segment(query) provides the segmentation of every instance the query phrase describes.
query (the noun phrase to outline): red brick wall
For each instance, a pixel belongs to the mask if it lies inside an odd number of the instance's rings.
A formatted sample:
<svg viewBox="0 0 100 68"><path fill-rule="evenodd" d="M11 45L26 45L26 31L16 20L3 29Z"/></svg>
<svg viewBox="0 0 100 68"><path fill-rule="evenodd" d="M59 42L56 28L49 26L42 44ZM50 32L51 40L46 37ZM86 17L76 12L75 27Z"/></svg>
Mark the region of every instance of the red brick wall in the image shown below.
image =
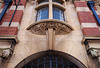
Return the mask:
<svg viewBox="0 0 100 68"><path fill-rule="evenodd" d="M74 3L77 13L80 24L82 27L83 34L84 36L88 36L91 37L89 36L94 37L92 36L96 37L94 36L100 36L100 31L98 27L99 27L97 22L94 16L91 11L87 5L87 2L83 2L77 1ZM96 11L97 11L96 7L94 7ZM100 18L100 15L99 16Z"/></svg>
<svg viewBox="0 0 100 68"><path fill-rule="evenodd" d="M18 29L17 27L0 27L0 35L17 35Z"/></svg>
<svg viewBox="0 0 100 68"><path fill-rule="evenodd" d="M23 16L23 10L21 8L24 8L26 4L26 0L20 0L20 3L19 6L20 6L16 12L13 19L11 25L9 26L9 23L11 19L15 9L14 1L11 6L8 8L8 11L6 13L3 18L2 21L0 22L0 35L2 36L2 35L5 36L5 35L8 35L9 36L9 35L17 35L18 32L18 28L20 24L21 23L22 17ZM2 5L2 8L0 8L0 9L3 9L5 4ZM19 0L17 0L17 2L16 3L18 3ZM20 8L20 7L22 7ZM12 7L13 7L13 8Z"/></svg>

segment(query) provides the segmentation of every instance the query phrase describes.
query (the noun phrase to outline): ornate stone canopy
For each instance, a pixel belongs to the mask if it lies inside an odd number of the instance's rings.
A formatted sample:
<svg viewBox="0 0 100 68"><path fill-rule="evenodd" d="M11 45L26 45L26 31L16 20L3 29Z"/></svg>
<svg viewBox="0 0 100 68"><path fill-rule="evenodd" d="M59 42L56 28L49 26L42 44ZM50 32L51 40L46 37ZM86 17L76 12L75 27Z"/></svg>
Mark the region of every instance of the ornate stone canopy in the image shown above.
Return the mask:
<svg viewBox="0 0 100 68"><path fill-rule="evenodd" d="M44 20L38 21L30 25L27 29L28 30L35 34L42 35L46 35L46 30L47 32L48 28L53 28L55 30L55 34L58 35L64 35L69 33L74 29L67 23L59 20L51 19L46 19Z"/></svg>

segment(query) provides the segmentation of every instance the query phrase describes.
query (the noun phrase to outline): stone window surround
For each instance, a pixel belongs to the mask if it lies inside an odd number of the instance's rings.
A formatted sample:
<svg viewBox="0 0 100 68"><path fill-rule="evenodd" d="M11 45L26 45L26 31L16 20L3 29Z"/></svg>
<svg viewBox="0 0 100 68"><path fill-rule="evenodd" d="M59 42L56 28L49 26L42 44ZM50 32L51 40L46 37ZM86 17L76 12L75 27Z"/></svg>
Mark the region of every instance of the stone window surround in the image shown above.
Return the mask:
<svg viewBox="0 0 100 68"><path fill-rule="evenodd" d="M32 33L34 33L34 34L38 34L38 35L45 35L47 33L45 31L49 29L47 28L44 30L45 27L45 25L47 26L48 24L46 24L47 22L52 22L51 25L49 23L50 27L52 26L52 23L57 22L55 23L56 26L58 26L58 25L56 25L56 23L58 23L60 25L61 24L65 25L67 27L68 26L68 29L71 28L70 30L65 29L67 30L67 33L69 33L74 30L73 27L68 25L67 16L66 16L66 11L65 10L67 9L65 8L67 4L65 0L60 0L63 1L63 4L59 4L60 3L52 2L52 0L49 0L49 2L44 2L44 3L38 4L38 1L40 1L40 0L37 0L35 1L36 4L35 4L35 7L34 10L36 12L34 17L34 20L32 16L32 19L31 19L31 25L28 26L28 27L25 29L30 30ZM38 10L45 7L49 7L49 15L48 15L48 19L44 19L44 20L36 21L36 15ZM61 10L64 12L64 15L65 15L64 18L66 18L64 19L65 21L61 21L56 19L53 19L53 12L52 10L54 6L55 8L57 8ZM38 28L39 30L38 30L37 29L35 30L35 27L37 27L39 25L39 26L41 25L42 26L43 27L43 30L40 27ZM55 29L56 27L53 26L52 28ZM66 32L64 32L64 34L66 34ZM42 33L41 33L41 30L42 30ZM43 26L42 26L43 23ZM64 22L62 23L62 22ZM61 30L61 31L63 31ZM44 31L44 33L43 32ZM61 34L63 33L63 32ZM49 6L50 6L50 7ZM50 9L51 9L51 10ZM34 13L33 13L34 14ZM45 24L45 25L44 25ZM58 34L57 35L58 35Z"/></svg>
<svg viewBox="0 0 100 68"><path fill-rule="evenodd" d="M52 2L52 0L49 0L49 2L45 2L37 5L35 8L37 11L40 9L48 6L49 8L49 18L47 19L53 19L53 10L52 12L53 7L57 7L57 8L62 10L64 12L66 10L64 6L63 5L58 3ZM37 2L38 2L38 1L37 0Z"/></svg>

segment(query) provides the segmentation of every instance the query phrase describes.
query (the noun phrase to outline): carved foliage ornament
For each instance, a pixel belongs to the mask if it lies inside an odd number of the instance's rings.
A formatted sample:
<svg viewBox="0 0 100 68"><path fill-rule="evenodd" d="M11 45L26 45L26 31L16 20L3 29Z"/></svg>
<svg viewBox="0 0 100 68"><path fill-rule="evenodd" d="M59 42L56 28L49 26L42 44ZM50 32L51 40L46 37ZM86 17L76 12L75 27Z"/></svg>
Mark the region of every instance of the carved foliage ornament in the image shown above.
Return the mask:
<svg viewBox="0 0 100 68"><path fill-rule="evenodd" d="M46 35L46 30L47 32L48 28L53 28L55 30L55 34L58 35L62 35L70 33L73 29L70 25L56 21L55 20L53 21L43 21L45 22L41 21L43 22L37 22L39 23L36 22L35 24L31 25L32 26L26 29L30 30L32 33L36 34L41 35Z"/></svg>

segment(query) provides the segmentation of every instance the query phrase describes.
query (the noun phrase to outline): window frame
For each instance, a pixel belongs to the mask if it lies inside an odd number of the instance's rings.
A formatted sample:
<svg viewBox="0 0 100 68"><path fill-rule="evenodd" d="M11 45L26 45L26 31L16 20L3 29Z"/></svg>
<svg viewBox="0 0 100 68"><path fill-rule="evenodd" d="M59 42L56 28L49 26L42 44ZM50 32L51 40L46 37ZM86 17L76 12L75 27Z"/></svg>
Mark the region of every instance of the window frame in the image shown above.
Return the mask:
<svg viewBox="0 0 100 68"><path fill-rule="evenodd" d="M47 14L48 12L47 17L48 18L43 18L45 19L49 19L49 7L45 7L43 8L42 8L38 10L37 9L36 21L38 21L43 20L42 17L42 12L43 14L42 9L48 8L47 9ZM40 17L39 19L37 18ZM39 14L39 12L40 12L40 13Z"/></svg>
<svg viewBox="0 0 100 68"><path fill-rule="evenodd" d="M53 12L53 19L55 19L54 16L55 15L54 12L54 8L60 11L58 11L59 13L59 19L56 20L65 21L64 11L58 8L53 6L52 10Z"/></svg>
<svg viewBox="0 0 100 68"><path fill-rule="evenodd" d="M45 18L43 19L54 19L54 17L52 17L56 14L53 13L53 8L55 7L60 10L59 13L60 18L56 19L55 17L56 20L65 21L65 17L64 13L65 15L64 11L67 9L61 4L53 2L49 0L50 1L42 4L37 5L35 9L37 10L36 18L35 21L43 20L41 17L39 20L38 16L39 18L39 13L37 12L43 8L48 7L48 9L49 7L48 12L47 16L49 17ZM39 1L40 3L41 0ZM58 1L60 2L60 0ZM62 0L61 2L62 4ZM61 11L61 15L60 13ZM41 14L40 16L42 16ZM52 10L51 11L51 9L52 9ZM37 1L37 2L38 2L38 1Z"/></svg>

